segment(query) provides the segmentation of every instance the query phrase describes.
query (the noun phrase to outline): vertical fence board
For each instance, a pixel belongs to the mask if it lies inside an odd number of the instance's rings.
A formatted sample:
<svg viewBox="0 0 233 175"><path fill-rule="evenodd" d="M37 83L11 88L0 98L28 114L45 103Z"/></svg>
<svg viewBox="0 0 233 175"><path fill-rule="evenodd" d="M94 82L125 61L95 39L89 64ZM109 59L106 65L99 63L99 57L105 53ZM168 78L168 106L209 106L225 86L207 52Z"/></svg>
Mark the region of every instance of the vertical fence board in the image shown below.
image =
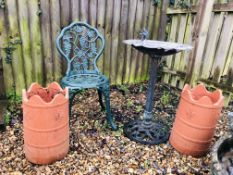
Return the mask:
<svg viewBox="0 0 233 175"><path fill-rule="evenodd" d="M183 43L190 44L191 46L192 38L192 31L193 25L192 20L193 16L192 14L188 14L187 22L186 24L186 28L185 30ZM179 66L179 70L182 72L185 72L188 64L189 60L190 53L186 51L182 53L182 58ZM184 78L182 78L180 79L179 88L182 89L183 89L184 84L185 82L184 83Z"/></svg>
<svg viewBox="0 0 233 175"><path fill-rule="evenodd" d="M61 15L61 28L63 28L68 25L71 21L70 22L71 16L70 5L70 1L68 0L60 0L60 5L61 13L60 11Z"/></svg>
<svg viewBox="0 0 233 175"><path fill-rule="evenodd" d="M89 3L88 5L89 0L81 0L80 8L81 6L80 13L81 11L80 15L82 15L80 17L82 22L88 22L89 17L88 16L88 7Z"/></svg>
<svg viewBox="0 0 233 175"><path fill-rule="evenodd" d="M80 2L79 4L80 0L71 0L71 12L72 10L71 15L72 21L79 21L80 19L80 8L79 10Z"/></svg>
<svg viewBox="0 0 233 175"><path fill-rule="evenodd" d="M127 26L128 30L127 31L127 35L126 39L132 39L133 37L134 26L136 14L138 0L130 0L129 3L129 13L127 17L128 17L128 22ZM127 83L131 82L130 81L131 62L132 53L132 49L131 46L126 46L126 53L125 70L124 81L122 82Z"/></svg>
<svg viewBox="0 0 233 175"><path fill-rule="evenodd" d="M122 80L124 72L123 67L124 69L124 63L126 60L125 61L126 51L126 45L121 42L126 38L127 24L128 20L127 15L128 17L128 0L122 0L121 9L120 22L119 37L119 41L117 57L114 59L117 59L117 67L118 67L117 71L116 84L122 84Z"/></svg>
<svg viewBox="0 0 233 175"><path fill-rule="evenodd" d="M176 15L174 16L173 17L171 26L171 30L169 36L168 41L173 42L175 42L176 38L177 29L178 25L178 16ZM172 67L172 61L174 56L168 56L166 59L166 67L169 69L173 68ZM170 75L171 74L165 74L163 78L163 80L165 83L169 83Z"/></svg>
<svg viewBox="0 0 233 175"><path fill-rule="evenodd" d="M13 50L12 58L13 76L14 74L15 85L14 83L16 90L17 94L21 94L22 89L26 88L25 87L24 69L23 64L22 49L20 44L15 45L13 46L17 49L14 51ZM10 0L12 1L7 1L6 4L8 12L9 28L9 36L14 39L21 39L20 37L18 21L17 4L15 0Z"/></svg>
<svg viewBox="0 0 233 175"><path fill-rule="evenodd" d="M111 64L110 73L110 78L111 84L116 84L117 70L117 59L119 37L119 32L120 16L121 4L121 0L115 0L114 2L113 19L112 34L112 38L111 57L110 66Z"/></svg>
<svg viewBox="0 0 233 175"><path fill-rule="evenodd" d="M20 28L20 32L22 44L23 57L24 61L25 76L26 82L26 86L28 87L32 81L33 70L31 54L30 36L29 23L29 19L27 5L27 0L21 0L19 3L19 0L18 1L19 18L20 24L19 22Z"/></svg>
<svg viewBox="0 0 233 175"><path fill-rule="evenodd" d="M0 39L1 57L3 68L3 70L4 82L1 82L1 85L5 87L5 92L8 93L9 93L13 86L14 82L14 78L13 73L12 66L11 62L10 64L6 63L5 57L6 59L6 54L4 49L7 45L8 41L7 31L8 32L7 18L5 14L6 12L5 8L3 11L1 8L0 13Z"/></svg>
<svg viewBox="0 0 233 175"><path fill-rule="evenodd" d="M62 73L62 69L61 60L62 59L56 47L56 39L60 32L60 4L56 1L58 0L50 0L50 4L51 8L50 12L51 14L51 27L52 37L51 42L52 50L53 62L54 64L53 69L54 77L55 81L59 81L61 77Z"/></svg>
<svg viewBox="0 0 233 175"><path fill-rule="evenodd" d="M41 11L42 9L41 18L41 24L42 38L42 42L43 58L45 75L44 80L45 81L44 83L46 84L53 81L53 67L52 52L51 43L51 39L50 16L50 11L49 7L50 4L48 0L41 0Z"/></svg>
<svg viewBox="0 0 233 175"><path fill-rule="evenodd" d="M195 34L194 37L195 39L194 48L192 52L191 58L192 58L189 69L188 68L189 74L187 74L187 76L191 76L191 84L194 84L199 76L200 74L200 69L202 61L203 52L205 48L205 43L207 36L208 31L210 23L212 9L213 7L213 0L206 1L202 0L201 0L199 5L199 9L195 25L196 29L194 29Z"/></svg>
<svg viewBox="0 0 233 175"><path fill-rule="evenodd" d="M96 0L89 0L89 22L93 27L97 27L96 25L97 21L97 17L100 17L97 15L98 1Z"/></svg>
<svg viewBox="0 0 233 175"><path fill-rule="evenodd" d="M213 80L218 82L220 79L221 73L222 75L224 64L225 66L225 61L222 59L227 57L227 55L229 48L231 40L233 33L233 15L228 15L225 20L224 23L223 28L221 33L219 42L218 47L216 51L215 61L213 65L212 70Z"/></svg>
<svg viewBox="0 0 233 175"><path fill-rule="evenodd" d="M106 24L105 29L105 38L106 44L104 54L104 59L105 57L104 64L104 69L103 73L108 77L110 77L110 64L111 54L111 50L112 44L111 46L112 34L111 36L112 29L112 25L113 17L112 13L113 9L113 0L106 0L106 7L105 24Z"/></svg>
<svg viewBox="0 0 233 175"><path fill-rule="evenodd" d="M105 12L106 4L106 0L98 0L97 15L98 16L97 19L97 24L98 30L104 37L105 31ZM98 61L97 63L98 67L102 73L103 71L104 73L104 62L105 58L103 53L102 55ZM104 51L105 53L105 50Z"/></svg>
<svg viewBox="0 0 233 175"><path fill-rule="evenodd" d="M213 64L215 53L215 52L219 38L222 27L222 26L224 19L224 13L219 13L221 14L213 14L209 30L206 45L206 47L203 58L205 63L205 65L203 69L202 70L201 78L205 78L205 79L209 77L210 76L211 68Z"/></svg>
<svg viewBox="0 0 233 175"><path fill-rule="evenodd" d="M144 64L148 64L148 62L146 60L146 54L144 54L140 52L138 55L137 69L136 73L135 82L139 82L143 81L143 78L146 77L147 71L147 70L144 65ZM142 20L141 29L146 29L148 30L149 11L150 9L150 1L145 1L143 5L143 13ZM152 31L147 31L150 32Z"/></svg>
<svg viewBox="0 0 233 175"><path fill-rule="evenodd" d="M177 39L176 42L181 43L183 43L186 26L187 20L188 15L187 14L185 15L181 15L180 17L179 28L178 32L179 31L177 35ZM177 71L178 69L179 71L179 65L181 61L183 55L183 51L182 53L177 53L174 57L174 65L173 70ZM171 81L171 85L173 86L177 86L177 80L180 79L176 76L173 76Z"/></svg>
<svg viewBox="0 0 233 175"><path fill-rule="evenodd" d="M135 22L134 29L133 37L135 38L139 38L139 32L141 31L141 27L143 10L143 5L144 1L141 1L139 0L137 4L137 9ZM136 74L137 70L137 65L138 59L137 57L139 53L136 49L133 49L132 51L131 64L130 79L129 83L135 83Z"/></svg>
<svg viewBox="0 0 233 175"><path fill-rule="evenodd" d="M33 61L34 65L33 64L35 78L34 82L35 81L39 83L42 83L43 77L43 64L41 50L42 52L41 45L41 35L39 14L38 13L40 9L39 10L38 1L36 0L32 0L28 1L29 5L30 23L31 39L31 43L32 47L31 48Z"/></svg>

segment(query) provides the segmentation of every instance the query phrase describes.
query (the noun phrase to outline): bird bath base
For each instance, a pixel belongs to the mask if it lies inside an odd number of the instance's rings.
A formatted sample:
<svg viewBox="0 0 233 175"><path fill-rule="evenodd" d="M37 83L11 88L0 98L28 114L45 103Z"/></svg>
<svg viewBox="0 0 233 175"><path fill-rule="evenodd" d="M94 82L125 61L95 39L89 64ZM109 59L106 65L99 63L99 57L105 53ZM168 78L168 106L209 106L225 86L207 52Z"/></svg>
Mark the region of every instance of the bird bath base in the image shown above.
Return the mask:
<svg viewBox="0 0 233 175"><path fill-rule="evenodd" d="M129 122L124 125L124 132L125 136L129 138L131 140L138 142L142 144L146 144L151 145L163 143L167 141L169 136L169 128L167 127L166 126L164 122L160 120L146 119L137 119L139 120L134 120Z"/></svg>

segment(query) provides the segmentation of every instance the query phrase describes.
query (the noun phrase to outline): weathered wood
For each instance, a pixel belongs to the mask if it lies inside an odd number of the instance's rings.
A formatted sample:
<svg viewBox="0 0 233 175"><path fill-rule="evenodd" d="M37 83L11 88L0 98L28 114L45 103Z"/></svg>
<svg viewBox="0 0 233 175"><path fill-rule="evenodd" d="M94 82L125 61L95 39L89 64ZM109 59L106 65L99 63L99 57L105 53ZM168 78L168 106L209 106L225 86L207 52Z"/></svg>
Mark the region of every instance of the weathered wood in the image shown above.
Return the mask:
<svg viewBox="0 0 233 175"><path fill-rule="evenodd" d="M0 10L0 46L1 50L0 54L2 65L3 70L4 81L1 82L1 86L4 86L5 93L9 93L13 87L14 81L13 71L12 68L12 64L7 64L5 58L6 58L6 54L3 48L4 48L7 46L8 40L8 33L7 35L8 29L6 11L6 9L2 10Z"/></svg>
<svg viewBox="0 0 233 175"><path fill-rule="evenodd" d="M96 0L89 0L89 10L90 8L89 15L89 22L92 26L97 27L96 24L97 24L97 20L98 14L97 16L98 1Z"/></svg>
<svg viewBox="0 0 233 175"><path fill-rule="evenodd" d="M140 37L139 34L142 29L141 24L142 23L143 5L144 1L141 1L139 0L137 4L137 9L135 21L134 27L133 38L135 39ZM136 72L138 71L137 68L137 62L139 61L137 55L138 57L139 52L136 50L132 48L133 49L132 52L131 61L130 72L130 76L129 83L135 83L136 77Z"/></svg>
<svg viewBox="0 0 233 175"><path fill-rule="evenodd" d="M222 4L224 3L214 4L213 9L214 12L232 12L233 10L233 2L229 2L227 3L226 3Z"/></svg>
<svg viewBox="0 0 233 175"><path fill-rule="evenodd" d="M104 36L105 32L105 12L106 4L106 0L98 0L97 15L97 27L99 32ZM102 55L98 61L97 64L99 69L103 74L104 70L104 66L105 54L102 54ZM105 50L104 51L105 53Z"/></svg>
<svg viewBox="0 0 233 175"><path fill-rule="evenodd" d="M153 4L153 1L150 1L149 11L148 18L148 22L147 26L149 33L149 39L156 39L154 38L158 36L156 36L158 31L157 32L157 28L154 27L155 20L156 14L156 8ZM148 55L146 54L144 54L143 59L144 60L143 69L142 73L141 78L142 81L147 80L148 80L149 76L149 68L150 62L149 64L150 59ZM157 18L158 20L158 17Z"/></svg>
<svg viewBox="0 0 233 175"><path fill-rule="evenodd" d="M110 65L111 63L110 76L110 80L111 84L116 84L117 72L117 62L118 54L117 56L118 50L119 34L120 16L121 4L121 0L116 0L118 1L114 1L113 21L112 32L112 41L111 54L111 58Z"/></svg>
<svg viewBox="0 0 233 175"><path fill-rule="evenodd" d="M201 78L205 78L204 79L211 77L210 73L214 61L216 48L219 40L219 38L224 20L224 11L223 13L217 14L213 14L212 17L210 25L207 39L206 44L206 48L203 57L203 59L205 63L202 70Z"/></svg>
<svg viewBox="0 0 233 175"><path fill-rule="evenodd" d="M176 37L178 24L178 16L176 15L174 16L173 17L171 27L170 33L169 34L168 41L174 42L176 41ZM168 56L166 59L166 67L169 69L173 68L172 67L172 61L174 56ZM163 82L168 83L169 83L170 76L169 74L165 74L163 78Z"/></svg>
<svg viewBox="0 0 233 175"><path fill-rule="evenodd" d="M31 54L30 36L29 23L29 17L27 7L27 0L23 0L19 2L19 0L18 1L19 19L20 32L22 44L22 49L24 64L25 76L26 82L26 86L29 87L29 86L33 81L32 77L33 73L32 59Z"/></svg>
<svg viewBox="0 0 233 175"><path fill-rule="evenodd" d="M88 5L89 7L88 0L80 0L80 18L82 22L86 22L89 23L89 22L88 19L89 21Z"/></svg>
<svg viewBox="0 0 233 175"><path fill-rule="evenodd" d="M203 0L200 0L199 9L199 11L196 18L194 30L194 36L193 40L194 46L191 56L191 60L188 69L187 81L191 76L191 80L190 82L191 84L195 84L200 74L200 69L202 61L203 52L205 48L205 44L209 27L213 5L214 1L212 0L207 1Z"/></svg>
<svg viewBox="0 0 233 175"><path fill-rule="evenodd" d="M187 20L186 27L185 31L184 38L183 42L191 45L192 40L192 36L193 20L193 14L189 14ZM186 69L189 62L190 52L184 52L182 56L182 58L179 65L179 71L184 72ZM184 83L185 83L184 80L185 77L181 77L183 78L180 78L179 87L181 89L183 89Z"/></svg>
<svg viewBox="0 0 233 175"><path fill-rule="evenodd" d="M121 7L120 21L119 34L118 51L117 56L117 71L116 84L122 84L123 79L124 67L126 59L125 60L126 54L126 44L125 46L122 42L126 37L127 26L128 18L127 19L128 13L128 4L129 6L128 0L122 0Z"/></svg>
<svg viewBox="0 0 233 175"><path fill-rule="evenodd" d="M179 31L177 35L177 39L176 42L181 43L183 43L184 37L187 21L187 19L188 15L180 15L179 18L180 18L179 21L179 27L178 31ZM173 70L178 70L180 69L179 65L180 65L181 60L183 60L183 54L185 53L181 52L183 53L178 53L175 55L174 56L174 61ZM177 86L177 82L179 78L177 76L173 76L171 81L171 85L173 86Z"/></svg>
<svg viewBox="0 0 233 175"><path fill-rule="evenodd" d="M60 79L62 74L62 67L61 62L62 64L61 56L58 52L58 51L56 47L56 42L55 42L57 37L60 33L60 4L56 1L58 0L50 0L50 5L51 9L50 13L51 17L51 34L52 36L51 40L53 63L53 72L54 80L58 82L59 82Z"/></svg>
<svg viewBox="0 0 233 175"><path fill-rule="evenodd" d="M12 58L12 62L14 81L15 89L17 93L17 94L21 94L23 88L24 90L25 86L25 79L24 74L23 61L21 44L17 44L13 46L17 49L13 51ZM20 36L19 28L18 19L17 5L15 0L10 0L12 1L6 1L6 5L8 13L9 27L9 35L13 40L17 40L21 39ZM12 86L11 89L12 91Z"/></svg>
<svg viewBox="0 0 233 175"><path fill-rule="evenodd" d="M233 35L233 15L231 15L229 14L226 18L224 22L218 45L216 52L215 60L212 68L212 72L211 72L213 76L213 80L219 82L221 76L225 65L226 59L224 62L223 59L227 58L227 56L229 48Z"/></svg>
<svg viewBox="0 0 233 175"><path fill-rule="evenodd" d="M105 57L104 64L104 69L103 73L108 77L110 78L110 66L111 54L111 50L112 44L111 46L112 34L111 36L112 29L112 25L113 17L112 13L113 9L113 0L106 0L106 7L105 24L105 38L106 44L104 52L104 59Z"/></svg>
<svg viewBox="0 0 233 175"><path fill-rule="evenodd" d="M45 0L41 0L41 11L42 9L41 18L41 25L42 43L43 59L44 65L44 69L45 67L44 74L44 80L43 84L51 83L54 79L53 74L53 63L51 43L51 33L52 35L50 24L51 20L50 11L49 7L50 5L49 1Z"/></svg>
<svg viewBox="0 0 233 175"><path fill-rule="evenodd" d="M30 22L31 41L31 47L33 63L34 73L35 79L33 80L39 83L42 83L43 79L43 66L41 42L41 36L40 21L40 17L38 12L41 10L38 5L38 0L31 0L29 1L28 2L29 6Z"/></svg>
<svg viewBox="0 0 233 175"><path fill-rule="evenodd" d="M138 0L130 0L129 3L129 12L127 17L128 19L127 30L127 34L126 38L128 39L132 39L133 37L134 25L136 14L137 4ZM123 81L125 83L129 83L130 76L131 64L132 50L131 46L127 46L126 49L126 54L125 67ZM121 40L120 42L122 42Z"/></svg>
<svg viewBox="0 0 233 175"><path fill-rule="evenodd" d="M62 28L68 25L71 21L71 15L72 11L70 11L70 1L68 0L60 0L60 8L61 6L60 10L61 8L60 14L61 12L61 28Z"/></svg>
<svg viewBox="0 0 233 175"><path fill-rule="evenodd" d="M137 76L136 76L138 80L135 81L141 82L146 80L147 79L148 69L148 55L146 54L142 54L142 57L140 54L138 65L136 65L140 67L140 71L137 72ZM145 1L144 6L143 21L142 28L143 28L147 29L150 34L152 31L149 25L150 10L150 6L154 7L152 6L154 5L150 3L153 1ZM150 37L149 35L148 37Z"/></svg>
<svg viewBox="0 0 233 175"><path fill-rule="evenodd" d="M71 9L72 13L71 11L71 17L72 21L79 21L80 19L80 0L71 0Z"/></svg>

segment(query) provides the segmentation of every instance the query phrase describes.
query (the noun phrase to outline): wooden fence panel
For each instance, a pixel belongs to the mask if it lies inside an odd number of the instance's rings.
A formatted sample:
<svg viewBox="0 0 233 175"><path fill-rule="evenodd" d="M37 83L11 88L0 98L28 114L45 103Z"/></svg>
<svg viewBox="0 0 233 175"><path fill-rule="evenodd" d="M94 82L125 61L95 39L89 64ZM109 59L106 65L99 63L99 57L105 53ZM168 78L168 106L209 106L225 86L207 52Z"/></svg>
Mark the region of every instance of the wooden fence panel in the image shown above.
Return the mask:
<svg viewBox="0 0 233 175"><path fill-rule="evenodd" d="M14 44L15 49L12 55L12 62L14 81L14 86L16 89L16 91L19 95L21 92L21 90L25 88L25 80L24 73L23 62L22 49L20 44L16 44L15 46ZM18 14L16 0L10 0L12 1L7 1L6 4L8 13L9 29L9 36L10 38L14 38L16 39L11 41L15 42L16 40L20 40L20 34L18 20ZM8 87L11 88L12 90L12 87Z"/></svg>
<svg viewBox="0 0 233 175"><path fill-rule="evenodd" d="M121 41L128 39L139 38L139 32L144 28L149 29L151 39L157 38L160 15L160 6L155 6L153 0L84 0L21 0L6 0L6 9L0 9L0 21L1 57L3 65L4 78L4 85L6 90L11 89L15 84L17 94L20 94L22 89L28 87L32 82L36 81L45 85L54 81L59 81L65 73L66 68L66 64L65 60L61 58L56 48L55 41L62 28L74 21L84 21L96 27L103 34L106 41L106 46L103 55L98 63L101 72L111 79L111 84L131 83L145 81L148 77L148 70L149 60L148 56L142 54L129 46L124 45ZM16 49L13 53L12 64L5 64L3 59L6 56L3 48L7 46L8 41L20 39L22 44L15 45Z"/></svg>

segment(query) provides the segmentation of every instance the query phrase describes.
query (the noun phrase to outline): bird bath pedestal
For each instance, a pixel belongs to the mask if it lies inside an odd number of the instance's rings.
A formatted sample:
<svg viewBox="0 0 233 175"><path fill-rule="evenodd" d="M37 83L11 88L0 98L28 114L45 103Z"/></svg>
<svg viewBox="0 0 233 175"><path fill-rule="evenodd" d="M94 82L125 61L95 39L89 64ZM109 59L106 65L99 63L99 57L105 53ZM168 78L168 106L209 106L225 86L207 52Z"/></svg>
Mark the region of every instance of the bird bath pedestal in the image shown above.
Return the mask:
<svg viewBox="0 0 233 175"><path fill-rule="evenodd" d="M143 115L143 119L139 119L135 120L129 122L124 125L124 134L130 139L137 142L144 144L157 144L162 143L168 140L169 134L169 128L165 123L160 120L156 119L154 121L152 112L154 104L154 93L157 80L157 70L162 56L171 55L179 52L185 50L189 50L193 48L189 45L167 42L151 40L124 40L123 43L130 45L136 49L142 52L150 55L151 59L149 75L150 76L148 86L146 105L145 110Z"/></svg>

